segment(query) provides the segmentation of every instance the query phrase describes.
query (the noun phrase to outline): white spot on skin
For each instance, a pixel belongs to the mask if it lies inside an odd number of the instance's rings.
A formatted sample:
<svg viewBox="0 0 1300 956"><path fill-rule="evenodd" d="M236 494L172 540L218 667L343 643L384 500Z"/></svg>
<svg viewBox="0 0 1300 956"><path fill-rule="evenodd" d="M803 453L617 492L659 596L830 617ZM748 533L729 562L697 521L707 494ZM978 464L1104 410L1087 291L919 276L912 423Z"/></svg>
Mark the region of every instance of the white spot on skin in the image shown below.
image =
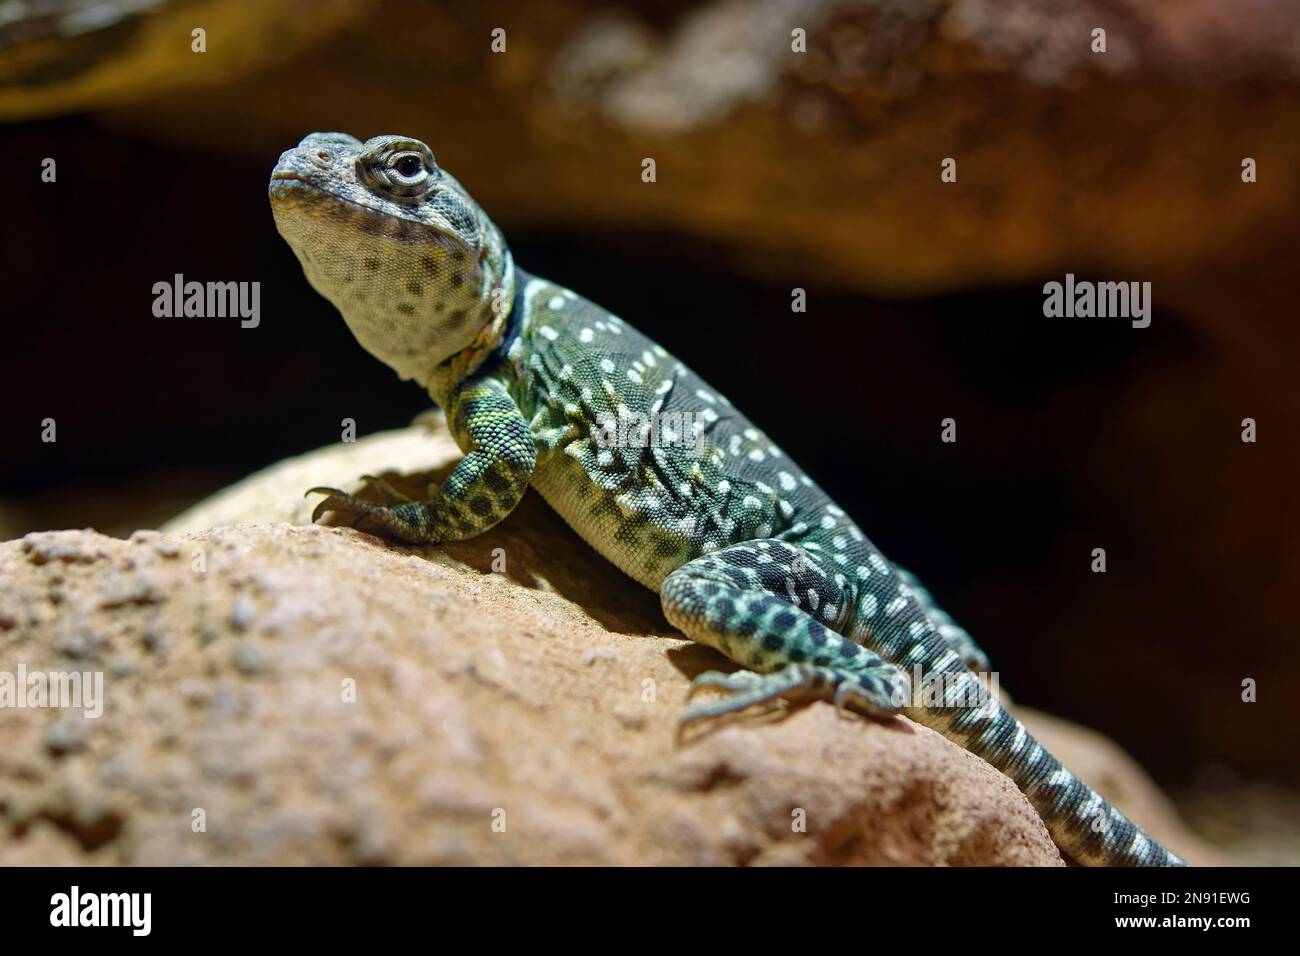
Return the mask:
<svg viewBox="0 0 1300 956"><path fill-rule="evenodd" d="M716 398L708 392L702 389L697 389L696 394L700 399L711 404L716 404Z"/></svg>
<svg viewBox="0 0 1300 956"><path fill-rule="evenodd" d="M788 492L795 490L797 484L793 476L787 472L783 471L778 474L779 482L783 490Z"/></svg>
<svg viewBox="0 0 1300 956"><path fill-rule="evenodd" d="M600 362L599 366L602 372L608 374L612 374L616 369L615 363L608 358L604 358Z"/></svg>
<svg viewBox="0 0 1300 956"><path fill-rule="evenodd" d="M724 479L718 483L717 487L718 493L726 494L730 492L731 488L730 482Z"/></svg>
<svg viewBox="0 0 1300 956"><path fill-rule="evenodd" d="M834 528L836 524L835 519L829 515L824 515L821 521L821 527L828 530Z"/></svg>
<svg viewBox="0 0 1300 956"><path fill-rule="evenodd" d="M1027 739L1027 733L1023 725L1017 727L1015 738L1011 746L1011 752L1018 753L1024 746Z"/></svg>
<svg viewBox="0 0 1300 956"><path fill-rule="evenodd" d="M563 308L566 303L565 299L561 295L556 295L551 298L548 303L549 308L554 311L557 311Z"/></svg>
<svg viewBox="0 0 1300 956"><path fill-rule="evenodd" d="M540 334L549 341L554 341L559 338L559 333L554 329L548 325L544 325L539 328Z"/></svg>
<svg viewBox="0 0 1300 956"><path fill-rule="evenodd" d="M886 607L886 614L893 616L900 612L905 608L907 603L904 598L899 597L890 602Z"/></svg>
<svg viewBox="0 0 1300 956"><path fill-rule="evenodd" d="M869 562L879 573L888 575L889 571L888 566L881 555L873 551L868 557Z"/></svg>
<svg viewBox="0 0 1300 956"><path fill-rule="evenodd" d="M743 507L750 510L758 510L762 508L762 503L760 499L751 495L745 497L742 502Z"/></svg>
<svg viewBox="0 0 1300 956"><path fill-rule="evenodd" d="M642 384L642 379L641 374L635 369L628 369L626 373L629 380L637 384Z"/></svg>
<svg viewBox="0 0 1300 956"><path fill-rule="evenodd" d="M959 660L956 654L950 650L946 650L935 662L933 666L935 670L942 670L948 668Z"/></svg>
<svg viewBox="0 0 1300 956"><path fill-rule="evenodd" d="M591 343L594 338L594 334L591 328L584 328L580 330L579 339L582 343L587 344Z"/></svg>
<svg viewBox="0 0 1300 956"><path fill-rule="evenodd" d="M874 595L867 593L863 597L860 603L860 607L862 615L869 618L876 614L878 603Z"/></svg>

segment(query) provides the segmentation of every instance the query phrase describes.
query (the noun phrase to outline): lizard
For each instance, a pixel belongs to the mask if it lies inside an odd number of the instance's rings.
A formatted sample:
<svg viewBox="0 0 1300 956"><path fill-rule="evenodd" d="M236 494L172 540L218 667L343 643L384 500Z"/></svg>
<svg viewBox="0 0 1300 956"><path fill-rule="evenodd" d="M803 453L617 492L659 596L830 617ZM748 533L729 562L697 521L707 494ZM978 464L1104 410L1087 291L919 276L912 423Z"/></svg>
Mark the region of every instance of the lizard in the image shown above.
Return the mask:
<svg viewBox="0 0 1300 956"><path fill-rule="evenodd" d="M531 486L590 545L634 580L658 593L666 619L690 639L716 649L743 669L700 673L692 682L682 726L765 705L823 700L884 720L901 714L946 736L1008 776L1033 804L1060 850L1086 865L1185 865L1054 758L980 680L988 658L913 575L888 561L844 511L767 436L685 364L613 313L515 264L504 235L421 139L385 134L363 142L343 132L311 133L278 158L268 188L275 223L313 287L336 307L360 344L399 375L424 387L440 408L463 455L440 485L432 482L421 501L371 478L387 501L368 501L331 486L307 491L323 495L310 520L333 511L408 543L468 540L504 520ZM714 695L700 703L695 692L707 688Z"/></svg>

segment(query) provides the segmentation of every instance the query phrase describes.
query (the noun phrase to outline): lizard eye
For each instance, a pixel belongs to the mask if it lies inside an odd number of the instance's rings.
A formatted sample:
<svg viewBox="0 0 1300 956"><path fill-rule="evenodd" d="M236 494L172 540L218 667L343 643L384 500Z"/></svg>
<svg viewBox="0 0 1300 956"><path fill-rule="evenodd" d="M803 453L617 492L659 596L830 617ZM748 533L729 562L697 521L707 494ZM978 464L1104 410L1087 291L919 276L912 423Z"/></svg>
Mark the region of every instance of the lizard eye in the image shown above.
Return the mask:
<svg viewBox="0 0 1300 956"><path fill-rule="evenodd" d="M363 183L372 189L400 199L419 199L425 195L438 171L433 155L427 146L419 141L389 137L384 137L372 142L373 146L358 159L358 172Z"/></svg>

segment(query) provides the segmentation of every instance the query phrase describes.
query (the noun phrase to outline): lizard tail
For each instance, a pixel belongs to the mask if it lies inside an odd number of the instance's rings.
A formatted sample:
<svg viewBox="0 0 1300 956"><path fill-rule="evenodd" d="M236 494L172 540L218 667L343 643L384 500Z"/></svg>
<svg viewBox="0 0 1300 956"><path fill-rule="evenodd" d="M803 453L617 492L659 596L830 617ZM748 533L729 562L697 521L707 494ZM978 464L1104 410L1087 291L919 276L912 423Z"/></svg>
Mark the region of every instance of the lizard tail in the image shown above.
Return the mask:
<svg viewBox="0 0 1300 956"><path fill-rule="evenodd" d="M931 678L941 673L946 700L978 701L971 705L948 706L942 701L936 705L905 708L905 715L939 732L1000 770L1016 784L1042 817L1055 843L1078 864L1093 866L1186 866L1185 862L1150 837L1068 769L1029 734L1023 724L1005 708L963 664L952 662L949 667L931 672Z"/></svg>

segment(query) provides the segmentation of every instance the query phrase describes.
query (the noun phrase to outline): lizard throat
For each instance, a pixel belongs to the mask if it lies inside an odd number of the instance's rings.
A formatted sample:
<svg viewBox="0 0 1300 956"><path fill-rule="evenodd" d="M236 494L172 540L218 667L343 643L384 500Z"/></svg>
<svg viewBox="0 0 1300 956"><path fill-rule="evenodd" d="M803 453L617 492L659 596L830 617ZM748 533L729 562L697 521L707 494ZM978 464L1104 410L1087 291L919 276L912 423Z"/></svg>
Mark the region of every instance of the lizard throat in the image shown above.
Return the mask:
<svg viewBox="0 0 1300 956"><path fill-rule="evenodd" d="M440 364L428 383L431 392L438 392L457 384L476 372L493 354L498 352L517 333L519 320L522 314L521 289L511 255L507 248L504 252L505 266L500 287L505 293L500 301L509 302L504 308L489 308L487 318L470 344Z"/></svg>

